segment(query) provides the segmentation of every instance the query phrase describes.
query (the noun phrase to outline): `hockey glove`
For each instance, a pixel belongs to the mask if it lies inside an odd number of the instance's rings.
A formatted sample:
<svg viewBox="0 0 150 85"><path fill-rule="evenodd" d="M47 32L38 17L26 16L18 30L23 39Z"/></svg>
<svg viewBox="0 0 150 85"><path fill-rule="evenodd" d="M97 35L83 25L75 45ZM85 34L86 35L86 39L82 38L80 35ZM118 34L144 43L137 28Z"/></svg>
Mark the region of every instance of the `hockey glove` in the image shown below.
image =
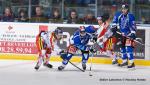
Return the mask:
<svg viewBox="0 0 150 85"><path fill-rule="evenodd" d="M135 33L130 33L128 36L129 38L133 40L137 38L136 37Z"/></svg>
<svg viewBox="0 0 150 85"><path fill-rule="evenodd" d="M97 33L96 35L95 33L91 35L91 40L92 42L96 42L97 40Z"/></svg>
<svg viewBox="0 0 150 85"><path fill-rule="evenodd" d="M116 34L117 29L117 25L113 25L111 28L111 30L113 33L113 35Z"/></svg>
<svg viewBox="0 0 150 85"><path fill-rule="evenodd" d="M97 41L97 36L94 36L92 40L95 42Z"/></svg>
<svg viewBox="0 0 150 85"><path fill-rule="evenodd" d="M92 53L96 53L96 49L95 49L92 47L91 46L89 51Z"/></svg>

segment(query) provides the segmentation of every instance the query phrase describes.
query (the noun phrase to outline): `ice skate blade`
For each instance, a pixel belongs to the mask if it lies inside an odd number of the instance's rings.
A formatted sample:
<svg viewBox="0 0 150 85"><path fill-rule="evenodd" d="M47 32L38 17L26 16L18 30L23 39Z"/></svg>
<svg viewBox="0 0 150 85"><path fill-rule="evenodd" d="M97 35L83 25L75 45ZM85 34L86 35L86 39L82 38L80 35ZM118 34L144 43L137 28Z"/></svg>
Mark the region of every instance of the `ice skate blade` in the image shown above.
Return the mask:
<svg viewBox="0 0 150 85"><path fill-rule="evenodd" d="M130 68L127 69L130 71L136 70L136 68L134 67Z"/></svg>

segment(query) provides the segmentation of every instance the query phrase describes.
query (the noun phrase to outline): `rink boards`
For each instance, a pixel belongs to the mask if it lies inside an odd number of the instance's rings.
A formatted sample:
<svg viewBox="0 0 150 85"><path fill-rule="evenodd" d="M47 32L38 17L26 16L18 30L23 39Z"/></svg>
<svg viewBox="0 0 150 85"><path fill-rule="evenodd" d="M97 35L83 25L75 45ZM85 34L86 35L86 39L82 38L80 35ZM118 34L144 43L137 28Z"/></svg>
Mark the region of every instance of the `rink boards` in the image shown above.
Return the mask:
<svg viewBox="0 0 150 85"><path fill-rule="evenodd" d="M35 55L31 55L17 54L0 54L0 59L4 59L15 60L37 60L38 55L33 54ZM92 63L103 64L111 64L111 59L109 58L102 57L98 57L94 56L93 58L92 56ZM150 60L136 59L135 60L135 64L137 65L146 66L150 66ZM62 60L59 55L57 56L52 56L50 57L50 61L59 62L63 61ZM73 62L81 63L81 57L79 56L75 56L70 60ZM88 62L89 63L91 63L91 57ZM119 58L119 63L121 63L121 61Z"/></svg>
<svg viewBox="0 0 150 85"><path fill-rule="evenodd" d="M55 52L57 52L59 50L65 49L69 44L69 39L70 37L73 33L81 24L76 25L62 24L54 24L36 23L10 23L0 22L1 29L3 29L0 32L0 59L4 59L27 60L36 60L38 55L37 56L37 51L35 43L37 34L38 34L40 30L46 30L50 31L50 32L54 30L58 27L61 27L64 32L64 34L63 32L64 37L63 41L61 41L57 42L57 47L55 48ZM135 59L136 57L135 64L138 65L150 66L150 60L143 60L146 59L150 59L150 47L148 47L137 45L137 46L134 53ZM98 53L96 53L92 60L93 63L106 64L111 64L111 59L105 56ZM149 36L145 34L149 34L150 36L150 32L149 30L145 31L144 29L147 29L142 27L142 29L139 29L137 35L138 33L138 37L142 38L144 44L149 44L149 37L145 37L145 36ZM81 53L77 52L75 57L73 57L72 61L75 62L79 62L82 60L79 54ZM50 57L51 61L56 61L60 62L61 60L58 55ZM114 51L118 52L118 48ZM99 26L95 25L93 26L97 27ZM122 60L118 61L121 62L121 61ZM84 25L87 26L89 25ZM57 54L59 53L54 53ZM90 63L90 58L89 61ZM143 35L144 33L145 35Z"/></svg>

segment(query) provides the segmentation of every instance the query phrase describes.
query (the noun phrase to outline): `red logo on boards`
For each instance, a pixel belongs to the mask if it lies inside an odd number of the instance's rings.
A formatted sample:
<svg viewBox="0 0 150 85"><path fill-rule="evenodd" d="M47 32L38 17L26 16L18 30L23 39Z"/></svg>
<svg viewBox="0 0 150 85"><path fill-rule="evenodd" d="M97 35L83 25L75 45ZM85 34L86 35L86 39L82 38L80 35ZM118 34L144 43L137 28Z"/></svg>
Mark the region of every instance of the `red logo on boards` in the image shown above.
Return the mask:
<svg viewBox="0 0 150 85"><path fill-rule="evenodd" d="M11 26L8 27L9 31L10 30L14 28Z"/></svg>

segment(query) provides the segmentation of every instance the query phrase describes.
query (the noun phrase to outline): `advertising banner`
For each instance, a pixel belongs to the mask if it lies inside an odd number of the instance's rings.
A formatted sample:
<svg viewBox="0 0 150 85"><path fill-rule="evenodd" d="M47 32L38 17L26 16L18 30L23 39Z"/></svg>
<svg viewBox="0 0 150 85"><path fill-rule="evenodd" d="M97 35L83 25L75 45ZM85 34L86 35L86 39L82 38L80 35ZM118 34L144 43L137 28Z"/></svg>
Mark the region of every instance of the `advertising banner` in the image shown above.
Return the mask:
<svg viewBox="0 0 150 85"><path fill-rule="evenodd" d="M34 49L36 49L35 42L35 38L37 34L40 31L36 28L38 28L38 25L34 25L20 24L11 23L7 24L1 24L0 39L0 53L11 53L26 54L33 54L37 53L37 50Z"/></svg>
<svg viewBox="0 0 150 85"><path fill-rule="evenodd" d="M71 25L73 27L62 27L63 25L61 27L58 25L59 26L48 24L37 24L29 23L31 24L25 23L0 23L1 27L0 36L0 53L8 53L25 54L37 54L37 50L35 42L36 42L36 37L42 29L43 30L47 30L51 32L55 30L58 26L59 27L63 30L63 35L64 39L63 40L56 43L55 46L54 52L58 51L59 50L66 49L69 44L69 39L70 37L78 28ZM139 58L144 59L145 53L145 47L138 44L135 46L134 55L137 57L135 58ZM145 30L143 29L137 31L137 37L141 39L143 44L144 42L145 44ZM94 56L101 57L107 57L99 52L99 49L96 50L98 50L96 55ZM115 52L117 52L119 55L119 47L116 47ZM76 51L76 55L80 55L80 51L78 51L77 53ZM56 52L55 54L57 54Z"/></svg>

